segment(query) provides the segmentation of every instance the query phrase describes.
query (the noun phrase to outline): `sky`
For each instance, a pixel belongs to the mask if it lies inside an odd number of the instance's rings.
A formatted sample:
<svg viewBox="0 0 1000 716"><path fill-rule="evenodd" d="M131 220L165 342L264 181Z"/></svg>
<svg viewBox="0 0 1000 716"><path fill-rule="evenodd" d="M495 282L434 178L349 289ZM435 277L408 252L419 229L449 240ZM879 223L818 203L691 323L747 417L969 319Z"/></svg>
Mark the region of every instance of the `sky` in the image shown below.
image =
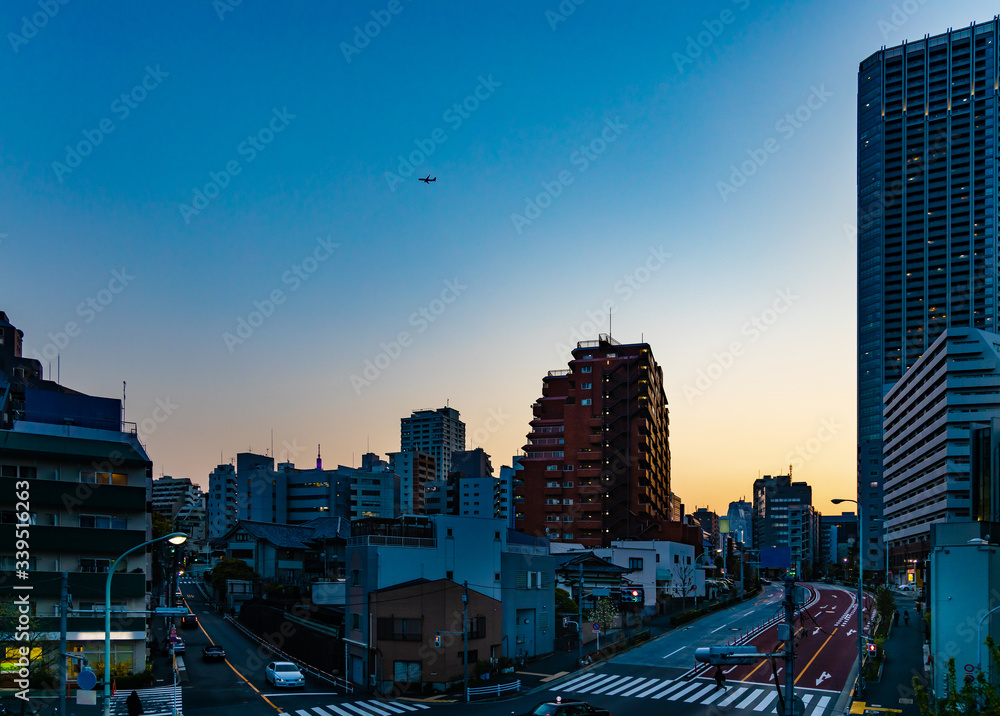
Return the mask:
<svg viewBox="0 0 1000 716"><path fill-rule="evenodd" d="M41 359L47 376L89 394L125 398L125 420L135 422L158 475L186 476L206 487L210 471L248 449L309 467L320 444L325 467L360 464L362 453L398 451L400 419L419 409L453 406L466 423L469 448L484 447L497 470L521 452L546 371L565 368L572 346L608 332L621 343L648 342L662 370L670 411L671 483L687 507L724 511L763 474L787 474L811 484L818 511L838 514L829 498L856 496L856 100L858 63L880 48L994 18L996 3L930 0L814 2L609 3L604 0L478 3L383 0L338 3L219 0L94 5L75 0L12 0L0 6L0 76L6 103L0 118L0 308L25 335L24 354Z"/></svg>

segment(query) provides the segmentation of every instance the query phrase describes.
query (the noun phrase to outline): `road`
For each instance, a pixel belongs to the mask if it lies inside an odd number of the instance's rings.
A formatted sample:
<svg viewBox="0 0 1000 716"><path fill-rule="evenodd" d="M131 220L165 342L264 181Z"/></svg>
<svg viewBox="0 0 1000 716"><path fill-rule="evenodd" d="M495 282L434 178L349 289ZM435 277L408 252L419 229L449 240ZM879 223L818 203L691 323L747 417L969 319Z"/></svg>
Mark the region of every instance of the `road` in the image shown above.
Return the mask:
<svg viewBox="0 0 1000 716"><path fill-rule="evenodd" d="M616 716L644 716L653 708L681 716L712 713L767 715L773 713L779 701L768 659L749 666L730 667L726 676L728 689L717 691L712 669L695 670L694 648L742 639L766 653L778 643L775 627L767 622L783 615L783 588L775 584L754 600L708 616L624 654L558 680L536 692L506 701L474 704L375 699L363 692L345 695L331 685L309 677L305 689L278 691L263 681L263 667L272 657L262 648L214 614L193 585L184 584L186 604L200 617L198 630L178 630L187 643L187 684L184 688L184 713L188 716L212 716L238 711L241 716L271 716L278 712L307 716L395 716L399 714L508 716L528 712L535 704L551 698L581 699L610 710ZM796 694L804 698L806 716L830 715L848 678L857 653L855 596L850 590L814 584L801 592L805 607L798 621ZM223 663L204 663L199 659L202 647L213 642L225 647L228 659ZM777 660L778 676L784 686L783 662Z"/></svg>

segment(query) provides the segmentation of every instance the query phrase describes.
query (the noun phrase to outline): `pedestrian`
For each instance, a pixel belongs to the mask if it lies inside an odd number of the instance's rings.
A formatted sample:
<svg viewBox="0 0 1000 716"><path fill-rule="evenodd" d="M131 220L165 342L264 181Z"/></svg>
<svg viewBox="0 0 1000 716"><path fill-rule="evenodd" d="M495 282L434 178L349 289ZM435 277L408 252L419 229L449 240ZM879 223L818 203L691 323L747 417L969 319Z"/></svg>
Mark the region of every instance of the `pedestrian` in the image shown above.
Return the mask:
<svg viewBox="0 0 1000 716"><path fill-rule="evenodd" d="M720 689L727 690L725 682L725 676L720 666L717 666L714 676L717 685L716 690Z"/></svg>
<svg viewBox="0 0 1000 716"><path fill-rule="evenodd" d="M908 611L904 610L903 616L905 625L909 626L908 625L909 617Z"/></svg>
<svg viewBox="0 0 1000 716"><path fill-rule="evenodd" d="M894 610L893 617L893 622L894 626L898 626L899 618L899 614L898 610Z"/></svg>
<svg viewBox="0 0 1000 716"><path fill-rule="evenodd" d="M131 694L127 697L126 702L128 716L140 716L143 712L143 708L141 700L136 690L133 690Z"/></svg>

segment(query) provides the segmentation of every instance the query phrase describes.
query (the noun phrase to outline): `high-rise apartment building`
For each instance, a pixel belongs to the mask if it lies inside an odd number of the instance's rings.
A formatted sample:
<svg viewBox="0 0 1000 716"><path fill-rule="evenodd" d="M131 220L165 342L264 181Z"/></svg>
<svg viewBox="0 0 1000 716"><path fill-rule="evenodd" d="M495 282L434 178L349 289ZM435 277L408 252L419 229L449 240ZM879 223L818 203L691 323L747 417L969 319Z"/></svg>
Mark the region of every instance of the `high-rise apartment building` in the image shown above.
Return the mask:
<svg viewBox="0 0 1000 716"><path fill-rule="evenodd" d="M948 326L995 330L998 306L997 253L997 71L998 19L984 23L880 50L860 63L858 99L858 401L858 500L863 508L862 540L865 570L884 570L883 533L884 502L882 398ZM899 567L902 556L890 552L890 569Z"/></svg>
<svg viewBox="0 0 1000 716"><path fill-rule="evenodd" d="M752 530L757 548L764 550L773 548L788 549L790 555L794 550L794 541L801 540L802 518L799 514L794 519L789 513L799 506L811 506L812 498L811 488L806 482L791 482L791 475L765 476L754 481Z"/></svg>
<svg viewBox="0 0 1000 716"><path fill-rule="evenodd" d="M465 450L466 426L460 419L459 411L447 406L436 410L418 410L413 412L410 417L401 419L401 452L416 451L431 455L435 459L436 480L445 480L451 471L452 452Z"/></svg>
<svg viewBox="0 0 1000 716"><path fill-rule="evenodd" d="M208 536L212 538L219 538L228 532L237 522L237 475L235 467L231 464L223 464L217 466L209 476L209 489L207 500Z"/></svg>
<svg viewBox="0 0 1000 716"><path fill-rule="evenodd" d="M524 469L515 481L515 529L559 541L579 542L588 547L607 546L615 539L651 539L670 515L669 415L661 371L647 343L621 344L603 333L598 340L577 343L567 370L550 371L543 380L542 395L532 407L534 416L521 464Z"/></svg>
<svg viewBox="0 0 1000 716"><path fill-rule="evenodd" d="M729 532L731 537L743 544L744 549L749 550L754 548L754 543L752 527L752 505L744 500L730 502L727 514L729 521Z"/></svg>
<svg viewBox="0 0 1000 716"><path fill-rule="evenodd" d="M436 466L434 458L426 453L411 450L388 454L391 471L400 477L400 508L401 514L426 514L424 501L426 484L436 478Z"/></svg>

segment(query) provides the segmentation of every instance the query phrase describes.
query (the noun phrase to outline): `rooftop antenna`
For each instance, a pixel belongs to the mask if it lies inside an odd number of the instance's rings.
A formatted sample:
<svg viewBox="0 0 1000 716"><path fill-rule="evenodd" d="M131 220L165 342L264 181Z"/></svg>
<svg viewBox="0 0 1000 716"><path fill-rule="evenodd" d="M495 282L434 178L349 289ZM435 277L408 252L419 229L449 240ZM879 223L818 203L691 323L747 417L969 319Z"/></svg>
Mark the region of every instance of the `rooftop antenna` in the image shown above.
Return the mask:
<svg viewBox="0 0 1000 716"><path fill-rule="evenodd" d="M274 458L273 437L273 427L271 430L271 439L270 456Z"/></svg>
<svg viewBox="0 0 1000 716"><path fill-rule="evenodd" d="M126 391L126 381L123 380L123 386L122 409L122 421L124 424L126 415L125 411Z"/></svg>
<svg viewBox="0 0 1000 716"><path fill-rule="evenodd" d="M57 357L57 381L56 379L57 384L61 385L61 353Z"/></svg>

